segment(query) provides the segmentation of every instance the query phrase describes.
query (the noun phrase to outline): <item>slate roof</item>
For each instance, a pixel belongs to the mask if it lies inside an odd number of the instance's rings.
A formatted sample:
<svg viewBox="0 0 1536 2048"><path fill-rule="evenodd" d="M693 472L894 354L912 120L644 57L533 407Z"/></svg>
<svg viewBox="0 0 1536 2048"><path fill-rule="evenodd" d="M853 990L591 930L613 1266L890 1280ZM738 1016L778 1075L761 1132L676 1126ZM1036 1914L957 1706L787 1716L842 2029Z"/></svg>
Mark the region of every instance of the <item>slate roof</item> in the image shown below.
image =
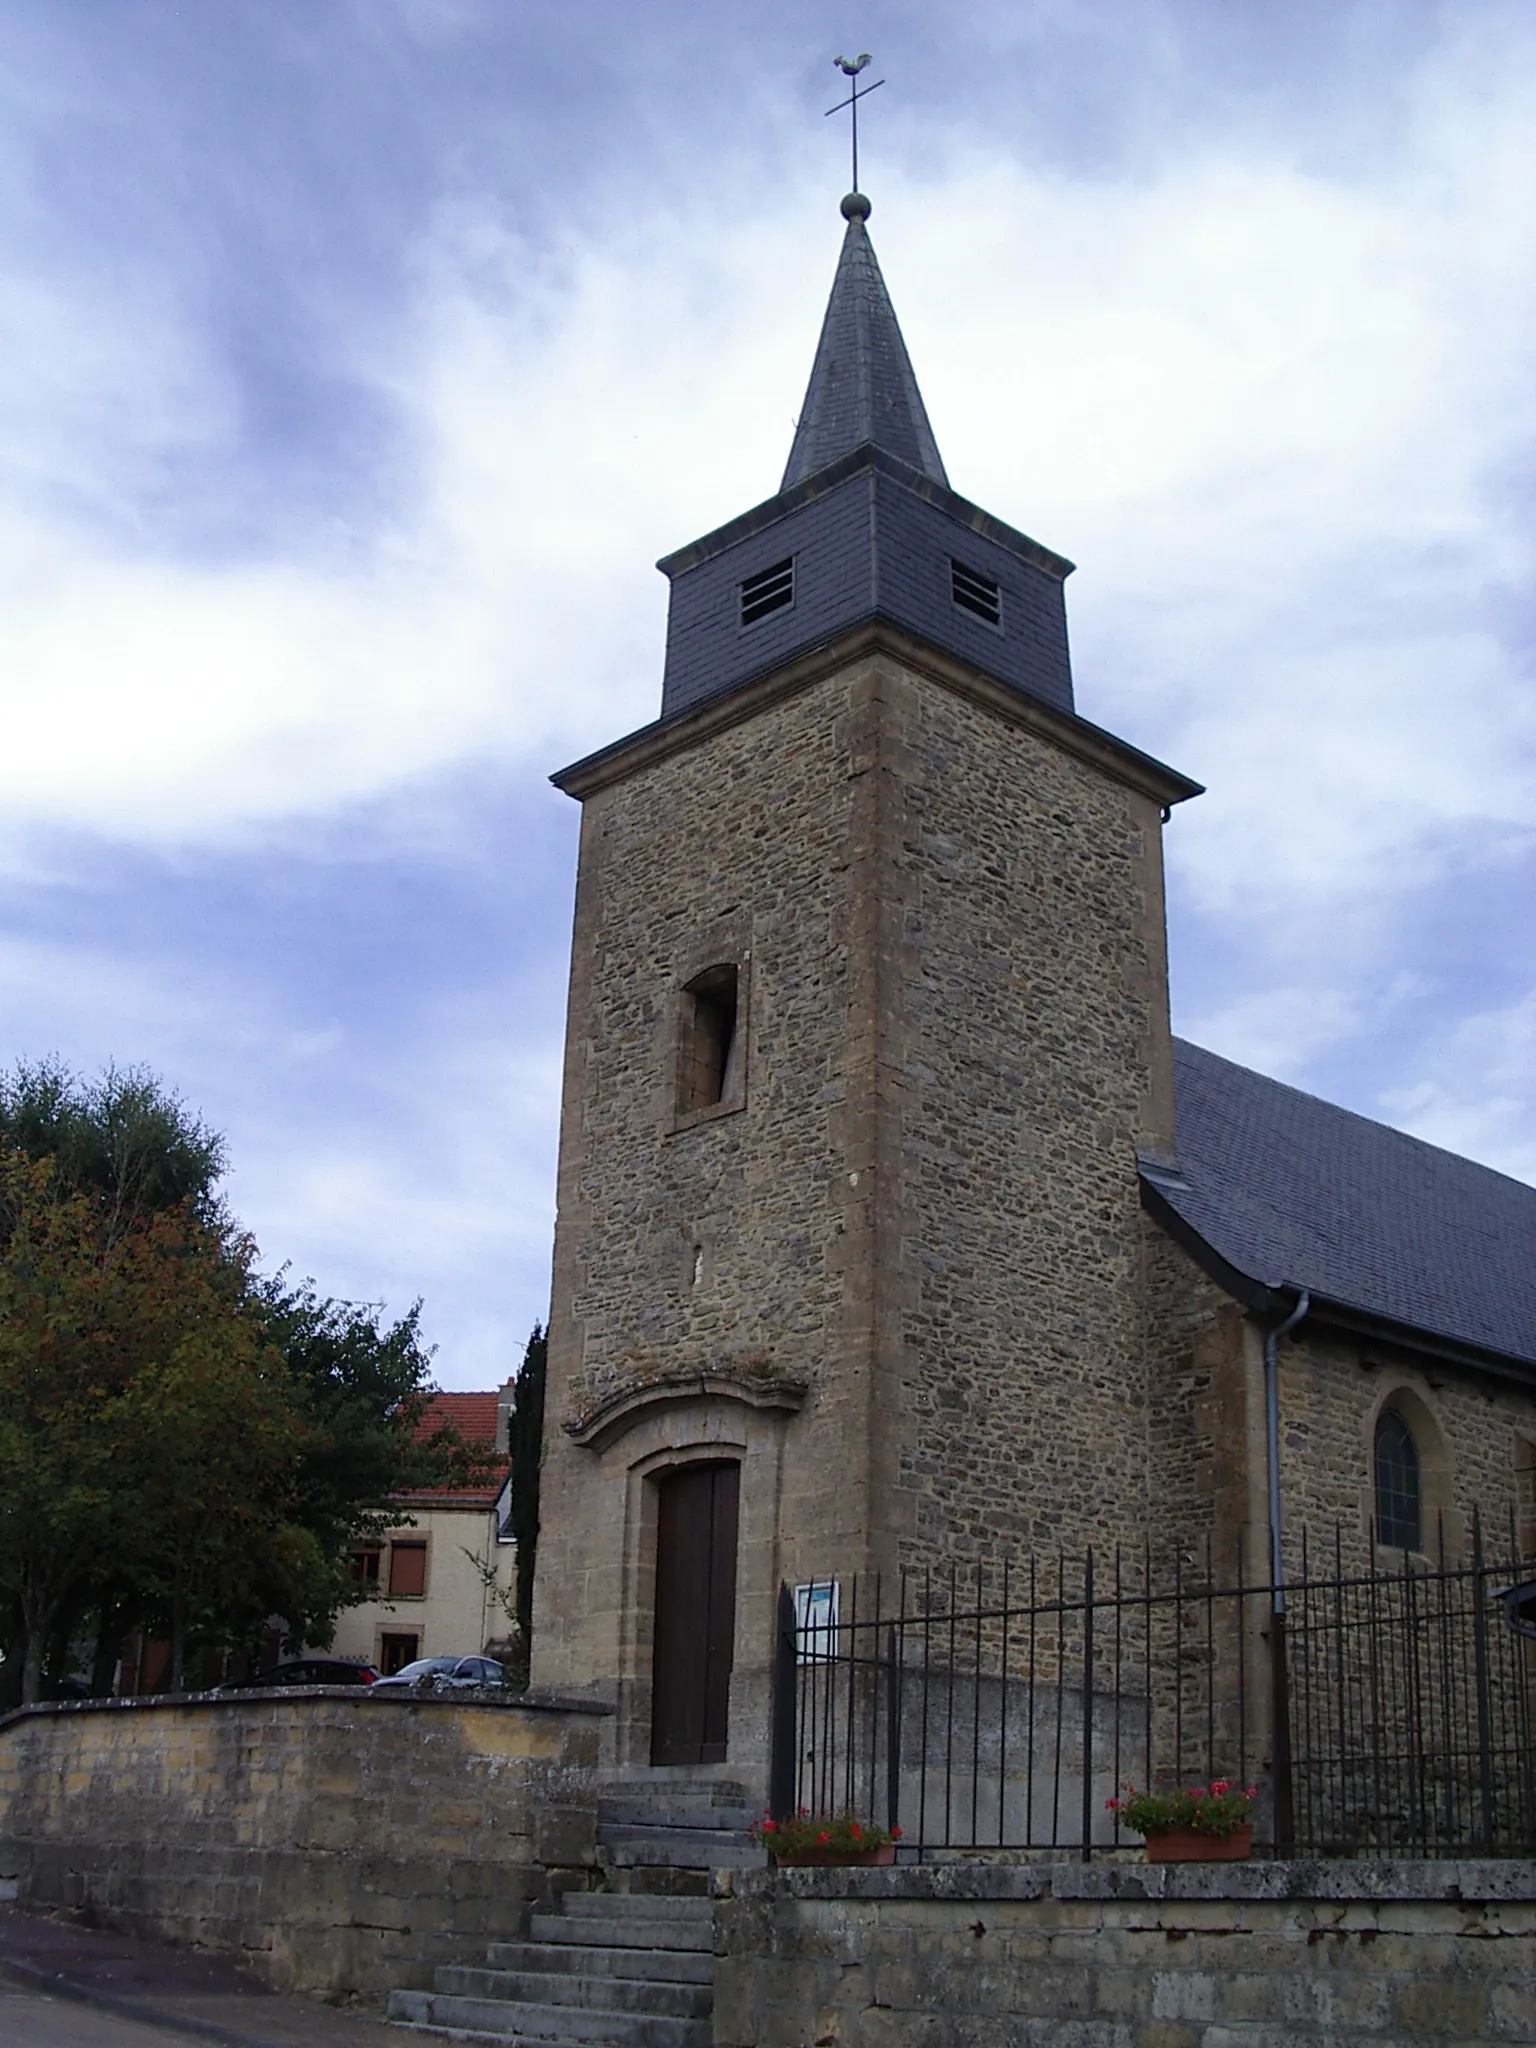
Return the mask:
<svg viewBox="0 0 1536 2048"><path fill-rule="evenodd" d="M951 490L865 223L869 202L853 193L842 202L846 226L809 383L781 488L774 496L660 560L671 585L661 715L666 724L878 619L1069 717L1075 717L1063 585L1073 564ZM749 612L746 585L761 576L777 579L778 603ZM991 607L957 596L957 570L975 587L991 586Z"/></svg>
<svg viewBox="0 0 1536 2048"><path fill-rule="evenodd" d="M852 193L842 204L848 223L809 382L780 490L786 491L863 444L874 444L947 489L948 481L898 323L865 224L869 202Z"/></svg>
<svg viewBox="0 0 1536 2048"><path fill-rule="evenodd" d="M1232 1063L1185 1041L1173 1041L1177 1167L1144 1158L1143 1181L1227 1265L1260 1288L1310 1291L1317 1301L1463 1346L1536 1365L1536 1188Z"/></svg>

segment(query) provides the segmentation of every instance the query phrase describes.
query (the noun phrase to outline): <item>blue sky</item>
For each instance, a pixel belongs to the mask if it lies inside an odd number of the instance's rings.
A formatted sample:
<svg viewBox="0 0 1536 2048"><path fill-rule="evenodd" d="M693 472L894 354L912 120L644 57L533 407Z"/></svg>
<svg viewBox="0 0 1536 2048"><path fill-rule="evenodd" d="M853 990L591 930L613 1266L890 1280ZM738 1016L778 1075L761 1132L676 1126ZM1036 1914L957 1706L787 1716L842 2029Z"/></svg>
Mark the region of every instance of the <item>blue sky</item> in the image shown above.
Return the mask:
<svg viewBox="0 0 1536 2048"><path fill-rule="evenodd" d="M1529 5L1401 0L1017 0L1015 5L513 5L510 0L0 1L0 1055L149 1063L231 1139L230 1199L274 1263L399 1312L419 1293L445 1386L502 1379L547 1300L562 1015L577 816L546 773L656 715L665 605L654 559L770 493L782 468L838 246L846 146L833 53L870 48L884 77L862 138L873 233L955 487L1080 564L1067 589L1080 709L1209 785L1168 830L1175 1027L1217 1050L1526 1178L1536 1178L1532 766L1536 15Z"/></svg>

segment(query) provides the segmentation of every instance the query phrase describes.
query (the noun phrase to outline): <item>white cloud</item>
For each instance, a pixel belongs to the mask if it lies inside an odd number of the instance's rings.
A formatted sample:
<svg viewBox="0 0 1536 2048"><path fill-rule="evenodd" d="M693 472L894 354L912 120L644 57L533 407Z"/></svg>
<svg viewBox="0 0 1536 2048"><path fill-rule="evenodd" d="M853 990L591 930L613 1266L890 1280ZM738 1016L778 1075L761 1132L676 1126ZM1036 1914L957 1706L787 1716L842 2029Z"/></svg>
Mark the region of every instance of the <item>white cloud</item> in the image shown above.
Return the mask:
<svg viewBox="0 0 1536 2048"><path fill-rule="evenodd" d="M1282 1079L1293 1080L1304 1074L1308 1060L1326 1048L1352 1038L1380 1021L1378 1013L1367 1014L1357 994L1333 986L1275 987L1247 993L1190 1022L1187 1034L1201 1045L1240 1064Z"/></svg>
<svg viewBox="0 0 1536 2048"><path fill-rule="evenodd" d="M297 1246L325 1292L383 1300L399 1315L417 1294L425 1296L424 1334L439 1346L435 1374L446 1385L481 1386L499 1383L517 1366L526 1322L547 1312L559 1078L559 1046L510 1044L479 1018L472 1028L439 1015L430 1020L409 1060L392 1068L374 1060L367 1097L315 1112L303 1145L285 1127L273 1132L259 1102L243 1102L231 1122L231 1205L256 1227L269 1265Z"/></svg>
<svg viewBox="0 0 1536 2048"><path fill-rule="evenodd" d="M1515 1177L1536 1183L1536 995L1534 991L1512 1005L1467 1017L1434 1051L1418 1063L1418 1077L1382 1094L1381 1111L1391 1122L1435 1144L1477 1159Z"/></svg>
<svg viewBox="0 0 1536 2048"><path fill-rule="evenodd" d="M1536 227L1536 99L1522 78L1471 81L1431 78L1412 149L1366 185L1257 154L1172 162L1143 184L1043 179L990 155L929 186L893 181L875 223L951 469L963 489L1088 562L1072 591L1087 707L1157 731L1218 789L1178 841L1195 882L1218 903L1233 871L1233 838L1263 793L1285 790L1287 829L1244 851L1248 887L1335 887L1346 870L1376 887L1449 825L1521 814L1512 739L1523 727L1520 663L1481 609L1529 567L1489 482L1536 421L1527 357L1533 288L1513 255ZM480 749L557 756L654 713L663 595L648 559L773 488L835 248L827 207L798 192L717 232L713 206L629 231L617 209L557 251L531 249L470 200L445 209L416 257L414 311L400 330L360 336L356 364L406 425L419 485L393 523L320 560L300 528L289 551L232 565L186 562L67 517L35 481L50 470L129 497L190 439L206 449L231 432L215 342L143 287L100 276L52 301L35 277L22 294L36 375L9 393L30 424L24 480L4 503L0 674L7 733L0 794L13 817L85 823L135 837L215 836L244 821L341 804Z"/></svg>
<svg viewBox="0 0 1536 2048"><path fill-rule="evenodd" d="M1305 1080L1306 1063L1379 1027L1381 987L1416 1000L1400 966L1405 905L1443 878L1510 861L1531 839L1530 515L1512 487L1536 433L1528 344L1536 303L1536 109L1524 16L1482 10L1430 48L1390 140L1310 154L1278 121L1165 154L1135 176L1040 173L1006 136L934 125L936 170L881 179L873 228L951 473L959 489L1083 562L1069 589L1081 708L1211 784L1169 834L1179 899L1218 932L1247 936L1251 985L1216 1000L1200 1034L1234 1056ZM404 455L357 530L318 533L307 507L240 558L189 555L145 512L191 461L248 487L234 374L192 288L126 263L22 268L0 354L0 419L13 459L0 507L0 861L21 862L15 835L55 827L191 848L344 808L472 756L501 762L509 789L655 715L665 594L651 560L772 491L786 451L835 254L838 223L824 192L732 181L728 195L690 175L671 214L616 187L554 247L520 237L485 196L446 202L409 255L407 308L350 336L350 374L395 421ZM346 1247L390 1230L443 1263L478 1203L503 1214L520 1196L442 1099L419 1119L386 1077L384 1115L433 1149L440 1198L409 1195L408 1141L339 1125L288 1165L241 1156L282 1241ZM1479 1122L1470 1086L1437 1059L1386 1104L1497 1147L1504 1111ZM62 948L54 968L81 996L135 1018L133 971ZM140 1035L188 1055L224 1022L195 1008ZM1494 1055L1477 1055L1493 1102L1515 1099ZM252 1063L277 1056L262 1021Z"/></svg>
<svg viewBox="0 0 1536 2048"><path fill-rule="evenodd" d="M424 1295L423 1333L440 1347L434 1371L445 1386L495 1385L515 1365L528 1322L546 1313L560 1080L557 1006L529 1003L512 1028L500 1004L439 991L422 1003L406 1044L395 1041L365 1016L322 1024L296 1015L237 960L222 967L147 955L128 959L108 945L0 938L0 1042L35 1058L56 1053L82 1073L98 1071L104 1057L153 1066L227 1139L231 1169L225 1188L233 1211L254 1234L269 1270L289 1259L330 1295L383 1302L393 1317Z"/></svg>

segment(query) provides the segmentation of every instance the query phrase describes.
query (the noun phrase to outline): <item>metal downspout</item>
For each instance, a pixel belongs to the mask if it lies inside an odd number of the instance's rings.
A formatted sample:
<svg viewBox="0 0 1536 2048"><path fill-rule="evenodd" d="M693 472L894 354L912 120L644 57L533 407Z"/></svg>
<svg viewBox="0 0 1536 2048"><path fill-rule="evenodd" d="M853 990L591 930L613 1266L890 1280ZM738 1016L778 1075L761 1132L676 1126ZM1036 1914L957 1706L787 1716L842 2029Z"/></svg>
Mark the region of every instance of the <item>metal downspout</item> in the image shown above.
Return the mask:
<svg viewBox="0 0 1536 2048"><path fill-rule="evenodd" d="M1271 1575L1273 1612L1284 1612L1282 1497L1281 1493L1278 1382L1278 1343L1302 1322L1310 1309L1310 1292L1303 1290L1296 1306L1285 1320L1264 1336L1264 1360Z"/></svg>
<svg viewBox="0 0 1536 2048"><path fill-rule="evenodd" d="M1283 1565L1278 1383L1278 1343L1301 1323L1310 1306L1310 1294L1303 1289L1294 1311L1265 1336L1264 1349L1271 1561L1270 1664L1271 1690L1271 1760L1275 1854L1283 1858L1295 1852L1295 1814L1290 1729L1290 1706Z"/></svg>

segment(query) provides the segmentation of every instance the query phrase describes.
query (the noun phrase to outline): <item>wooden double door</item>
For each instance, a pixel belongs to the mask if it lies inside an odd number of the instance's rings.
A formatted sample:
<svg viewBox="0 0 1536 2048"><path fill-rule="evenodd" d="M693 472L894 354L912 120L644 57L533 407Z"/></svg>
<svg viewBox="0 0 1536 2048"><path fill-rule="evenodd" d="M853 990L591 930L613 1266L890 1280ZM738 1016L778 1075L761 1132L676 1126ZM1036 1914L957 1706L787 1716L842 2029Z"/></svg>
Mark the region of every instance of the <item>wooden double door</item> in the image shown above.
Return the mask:
<svg viewBox="0 0 1536 2048"><path fill-rule="evenodd" d="M664 1474L658 1484L651 1762L657 1765L723 1763L727 1749L729 1692L734 1640L740 1466L735 1461L689 1464Z"/></svg>

